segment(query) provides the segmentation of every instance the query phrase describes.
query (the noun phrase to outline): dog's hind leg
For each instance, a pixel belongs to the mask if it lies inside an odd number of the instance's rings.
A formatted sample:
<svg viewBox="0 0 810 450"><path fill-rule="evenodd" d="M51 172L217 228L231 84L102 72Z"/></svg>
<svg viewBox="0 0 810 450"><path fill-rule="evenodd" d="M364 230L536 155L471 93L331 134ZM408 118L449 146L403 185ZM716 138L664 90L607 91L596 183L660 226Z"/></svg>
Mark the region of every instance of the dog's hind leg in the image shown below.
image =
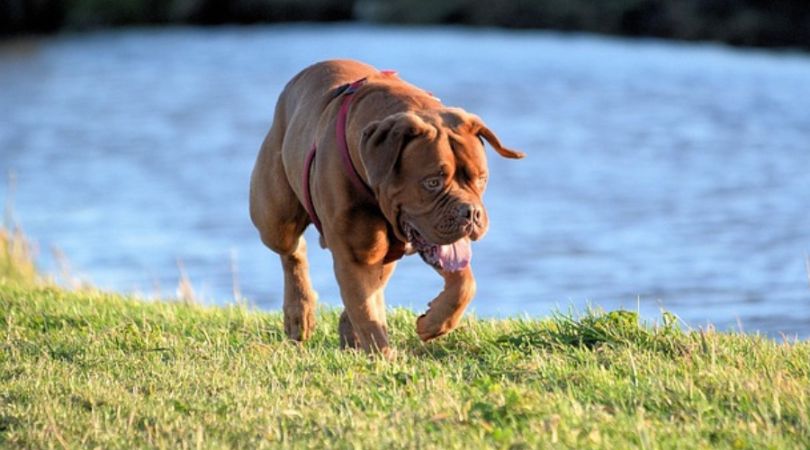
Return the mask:
<svg viewBox="0 0 810 450"><path fill-rule="evenodd" d="M281 142L283 134L275 124L264 143L252 176L250 198L250 207L251 219L259 231L264 244L279 255L284 273L284 300L283 307L285 332L289 338L298 341L303 341L309 338L315 327L315 308L317 296L311 284L306 253L306 244L302 234L309 223L309 219L305 209L298 200L288 182L284 170L281 152Z"/></svg>
<svg viewBox="0 0 810 450"><path fill-rule="evenodd" d="M285 332L289 338L298 341L304 341L310 337L315 327L315 310L317 295L311 285L306 254L306 243L302 235L300 236L295 250L288 254L282 254L281 259L284 275L284 302L283 307Z"/></svg>
<svg viewBox="0 0 810 450"><path fill-rule="evenodd" d="M284 292L283 307L285 332L289 338L298 341L304 341L309 338L315 327L315 310L317 295L311 285L306 250L306 242L302 235L307 222L283 222L279 220L282 216L273 214L260 230L262 240L270 249L279 254L284 274Z"/></svg>

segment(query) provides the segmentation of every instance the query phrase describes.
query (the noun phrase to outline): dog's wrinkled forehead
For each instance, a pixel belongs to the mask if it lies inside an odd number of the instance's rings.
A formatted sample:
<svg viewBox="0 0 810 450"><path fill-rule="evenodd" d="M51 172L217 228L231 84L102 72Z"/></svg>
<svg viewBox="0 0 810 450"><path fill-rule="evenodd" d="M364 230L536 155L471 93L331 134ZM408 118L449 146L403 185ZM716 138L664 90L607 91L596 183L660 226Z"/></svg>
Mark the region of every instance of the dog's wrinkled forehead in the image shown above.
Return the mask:
<svg viewBox="0 0 810 450"><path fill-rule="evenodd" d="M468 120L469 115L461 110L452 109L448 108L433 116L425 118L425 123L437 132L428 134L429 138L417 140L412 148L403 157L403 164L412 167L422 174L431 174L435 172L454 172L462 167L474 172L486 172L486 159L483 145L477 135L475 125Z"/></svg>

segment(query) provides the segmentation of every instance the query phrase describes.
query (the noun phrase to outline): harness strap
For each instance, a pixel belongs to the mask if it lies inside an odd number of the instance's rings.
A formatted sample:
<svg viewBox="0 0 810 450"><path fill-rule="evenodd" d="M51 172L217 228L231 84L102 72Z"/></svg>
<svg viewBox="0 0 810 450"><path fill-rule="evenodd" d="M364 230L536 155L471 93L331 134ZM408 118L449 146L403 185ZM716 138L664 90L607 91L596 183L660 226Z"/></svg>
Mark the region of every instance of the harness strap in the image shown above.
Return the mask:
<svg viewBox="0 0 810 450"><path fill-rule="evenodd" d="M362 179L352 161L346 139L346 125L351 102L356 91L367 82L367 78L363 78L352 83L338 88L335 96L343 96L337 118L336 125L336 135L338 148L344 168L344 171L357 192L364 197L366 201L376 203L376 199L372 190ZM316 144L314 142L307 155L303 173L303 192L305 203L305 208L311 220L321 235L323 234L322 225L315 210L310 189L310 175L317 150ZM386 263L393 262L403 257L405 252L405 244L395 239L389 244L389 250L382 262ZM383 75L390 76L397 74L392 71L382 71Z"/></svg>
<svg viewBox="0 0 810 450"><path fill-rule="evenodd" d="M336 123L336 135L338 148L344 167L345 172L354 186L356 191L363 194L366 200L372 202L376 201L372 190L362 179L352 161L346 139L346 125L348 116L348 112L354 95L358 88L366 83L367 79L363 78L352 83L343 92L343 96Z"/></svg>

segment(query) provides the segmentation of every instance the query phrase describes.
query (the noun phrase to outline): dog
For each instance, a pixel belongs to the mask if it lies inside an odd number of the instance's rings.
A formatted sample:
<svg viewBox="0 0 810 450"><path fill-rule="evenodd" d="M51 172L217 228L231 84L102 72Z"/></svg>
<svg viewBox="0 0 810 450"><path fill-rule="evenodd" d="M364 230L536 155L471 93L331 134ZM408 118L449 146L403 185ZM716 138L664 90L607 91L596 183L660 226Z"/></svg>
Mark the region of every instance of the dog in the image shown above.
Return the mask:
<svg viewBox="0 0 810 450"><path fill-rule="evenodd" d="M488 229L488 216L481 200L488 178L484 139L503 157L518 159L526 154L506 148L480 118L459 108L445 106L433 95L400 79L395 72L378 70L367 64L349 60L331 60L314 64L297 74L284 88L277 102L272 125L257 156L250 183L250 216L264 244L280 256L284 274L284 329L289 338L303 342L314 332L316 295L310 283L303 232L311 222L320 230L320 245L330 249L344 307L339 323L341 347L359 348L372 353L390 354L383 292L399 258L416 252L445 279L443 291L429 303L427 312L417 319L416 332L424 342L454 330L477 288L470 264L471 242L480 239Z"/></svg>

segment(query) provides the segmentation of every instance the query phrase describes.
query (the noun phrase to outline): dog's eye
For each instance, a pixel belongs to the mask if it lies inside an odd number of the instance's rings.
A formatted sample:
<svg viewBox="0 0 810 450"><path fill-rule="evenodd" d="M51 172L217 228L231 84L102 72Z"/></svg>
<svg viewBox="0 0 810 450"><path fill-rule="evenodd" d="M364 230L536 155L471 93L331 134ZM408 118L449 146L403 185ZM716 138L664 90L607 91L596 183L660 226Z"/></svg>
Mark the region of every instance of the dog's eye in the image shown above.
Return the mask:
<svg viewBox="0 0 810 450"><path fill-rule="evenodd" d="M423 181L423 187L429 191L436 191L442 188L444 183L443 177L439 176L435 176L437 177L432 177L427 179Z"/></svg>

